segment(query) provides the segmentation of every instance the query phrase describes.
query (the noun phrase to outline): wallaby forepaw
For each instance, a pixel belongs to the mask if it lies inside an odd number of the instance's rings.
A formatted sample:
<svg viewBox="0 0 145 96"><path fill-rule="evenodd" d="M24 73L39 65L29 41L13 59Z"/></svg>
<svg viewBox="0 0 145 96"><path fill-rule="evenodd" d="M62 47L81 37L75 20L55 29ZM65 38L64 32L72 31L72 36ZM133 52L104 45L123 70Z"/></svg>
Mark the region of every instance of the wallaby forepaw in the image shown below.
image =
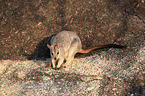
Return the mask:
<svg viewBox="0 0 145 96"><path fill-rule="evenodd" d="M60 67L55 68L55 70L60 70L64 68L66 68L66 66L65 65L61 65Z"/></svg>

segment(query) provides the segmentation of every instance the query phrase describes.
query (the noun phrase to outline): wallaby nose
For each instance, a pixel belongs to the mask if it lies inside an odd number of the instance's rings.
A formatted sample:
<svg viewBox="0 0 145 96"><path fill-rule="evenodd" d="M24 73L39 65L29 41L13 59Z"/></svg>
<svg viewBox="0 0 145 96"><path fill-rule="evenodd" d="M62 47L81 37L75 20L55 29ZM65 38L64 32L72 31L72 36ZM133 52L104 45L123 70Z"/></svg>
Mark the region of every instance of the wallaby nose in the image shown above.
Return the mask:
<svg viewBox="0 0 145 96"><path fill-rule="evenodd" d="M56 60L56 57L53 59Z"/></svg>

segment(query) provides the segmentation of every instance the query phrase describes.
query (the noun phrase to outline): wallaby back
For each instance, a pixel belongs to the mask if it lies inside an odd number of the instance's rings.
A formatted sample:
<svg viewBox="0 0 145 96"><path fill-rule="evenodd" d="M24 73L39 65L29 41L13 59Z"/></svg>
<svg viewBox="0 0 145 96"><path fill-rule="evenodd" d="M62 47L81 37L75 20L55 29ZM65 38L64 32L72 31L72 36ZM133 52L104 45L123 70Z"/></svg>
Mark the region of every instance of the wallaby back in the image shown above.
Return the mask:
<svg viewBox="0 0 145 96"><path fill-rule="evenodd" d="M53 45L53 46L61 44L61 48L62 46L65 50L69 49L75 38L76 39L77 39L78 44L81 46L83 46L81 44L81 40L80 39L74 32L68 31L63 31L59 33L54 37L53 37L51 41L51 45Z"/></svg>

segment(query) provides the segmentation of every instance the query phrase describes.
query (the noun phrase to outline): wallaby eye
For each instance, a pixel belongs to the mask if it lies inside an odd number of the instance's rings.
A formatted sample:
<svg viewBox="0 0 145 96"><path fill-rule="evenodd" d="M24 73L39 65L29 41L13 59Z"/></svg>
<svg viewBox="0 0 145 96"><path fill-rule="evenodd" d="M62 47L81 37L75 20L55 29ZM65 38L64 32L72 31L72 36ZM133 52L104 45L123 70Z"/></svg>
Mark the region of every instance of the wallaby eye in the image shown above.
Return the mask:
<svg viewBox="0 0 145 96"><path fill-rule="evenodd" d="M53 55L53 53L50 54Z"/></svg>
<svg viewBox="0 0 145 96"><path fill-rule="evenodd" d="M57 56L59 53L60 52L57 52Z"/></svg>

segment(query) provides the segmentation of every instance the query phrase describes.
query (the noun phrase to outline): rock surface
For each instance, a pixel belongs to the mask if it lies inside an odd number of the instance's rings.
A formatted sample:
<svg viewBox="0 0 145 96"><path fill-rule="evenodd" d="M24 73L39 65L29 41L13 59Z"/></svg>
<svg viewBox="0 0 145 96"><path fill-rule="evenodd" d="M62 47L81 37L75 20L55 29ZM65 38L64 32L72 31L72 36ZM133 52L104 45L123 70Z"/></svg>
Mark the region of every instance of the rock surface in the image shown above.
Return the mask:
<svg viewBox="0 0 145 96"><path fill-rule="evenodd" d="M134 45L139 45L142 47L135 46L129 49L114 49L112 48L107 51L103 51L95 55L83 58L77 58L69 65L67 65L65 69L59 70L54 70L50 68L45 68L48 63L50 63L49 59L45 61L33 60L35 61L27 60L1 60L0 62L1 70L0 68L1 84L0 82L1 87L0 92L1 96L37 96L56 96L61 95L65 96L72 95L70 96L78 95L82 95L89 96L87 95L96 96L125 96L123 95L131 96L131 94L135 94L138 96L143 96L145 93L144 84L145 78L145 53L144 40L144 36L140 36L140 37L134 39L130 42L138 40L140 42L131 43ZM138 91L133 91L138 87L142 88Z"/></svg>

